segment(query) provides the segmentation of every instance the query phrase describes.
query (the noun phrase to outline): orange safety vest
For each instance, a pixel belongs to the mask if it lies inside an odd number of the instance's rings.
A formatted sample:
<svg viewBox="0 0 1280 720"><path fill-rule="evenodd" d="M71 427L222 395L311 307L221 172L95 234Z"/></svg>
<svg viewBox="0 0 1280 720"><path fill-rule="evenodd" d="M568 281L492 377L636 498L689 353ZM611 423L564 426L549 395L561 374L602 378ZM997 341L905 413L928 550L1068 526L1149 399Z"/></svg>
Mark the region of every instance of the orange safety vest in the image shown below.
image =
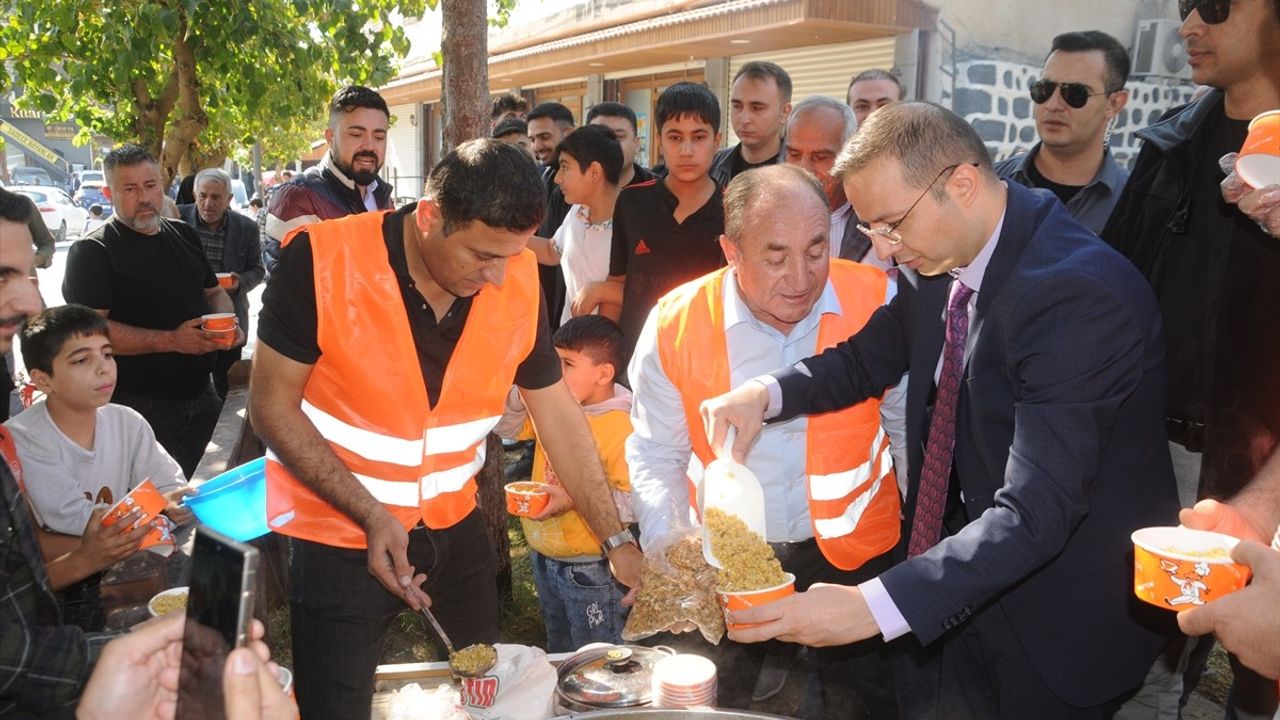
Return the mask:
<svg viewBox="0 0 1280 720"><path fill-rule="evenodd" d="M899 499L888 439L879 422L880 399L872 398L842 410L809 416L807 434L807 473L809 504L814 532L821 552L833 566L850 571L895 546L900 534ZM714 458L699 411L700 402L731 390L724 327L724 280L727 268L679 287L659 301L657 333L660 359L670 380L680 392L693 452L689 467L690 499L693 504L703 467ZM833 258L829 276L841 306L841 314L825 313L820 320L816 353L833 346L859 331L875 310L883 304L888 278L877 268Z"/></svg>
<svg viewBox="0 0 1280 720"><path fill-rule="evenodd" d="M534 346L538 324L539 288L535 256L528 250L510 259L503 286L487 286L475 296L464 329L446 370L438 402L431 408L398 280L388 261L381 227L387 211L363 213L304 227L310 237L315 273L319 357L304 389L301 409L354 477L408 529L422 521L431 529L450 528L476 508L474 476L485 463L485 438L501 417L517 368ZM281 534L338 547L363 548L368 544L362 528L299 481L269 450L266 457L268 525Z"/></svg>

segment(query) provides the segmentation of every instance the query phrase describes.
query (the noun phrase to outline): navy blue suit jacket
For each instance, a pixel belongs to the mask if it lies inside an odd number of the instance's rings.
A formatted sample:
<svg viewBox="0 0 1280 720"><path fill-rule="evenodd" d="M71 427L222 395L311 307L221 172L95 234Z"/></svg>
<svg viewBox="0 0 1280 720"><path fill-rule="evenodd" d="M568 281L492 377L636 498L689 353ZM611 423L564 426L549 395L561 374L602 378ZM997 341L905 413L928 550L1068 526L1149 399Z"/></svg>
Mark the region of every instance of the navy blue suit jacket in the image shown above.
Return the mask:
<svg viewBox="0 0 1280 720"><path fill-rule="evenodd" d="M972 332L979 333L967 365L959 403L953 478L960 483L969 524L927 552L881 574L881 580L921 644L934 643L973 614L999 602L1018 639L1047 685L1063 700L1080 707L1103 703L1140 683L1171 629L1158 609L1143 606L1133 596L1130 533L1141 526L1176 524L1178 505L1165 432L1165 363L1158 308L1150 287L1130 263L1078 223L1052 198L1010 183L1004 225L978 294ZM910 469L903 542L909 536L923 459L928 395L944 340L944 316L950 277L920 278L904 273L897 297L849 341L803 362L812 378L792 368L777 374L783 393L782 418L840 408L880 393L910 370L907 411Z"/></svg>

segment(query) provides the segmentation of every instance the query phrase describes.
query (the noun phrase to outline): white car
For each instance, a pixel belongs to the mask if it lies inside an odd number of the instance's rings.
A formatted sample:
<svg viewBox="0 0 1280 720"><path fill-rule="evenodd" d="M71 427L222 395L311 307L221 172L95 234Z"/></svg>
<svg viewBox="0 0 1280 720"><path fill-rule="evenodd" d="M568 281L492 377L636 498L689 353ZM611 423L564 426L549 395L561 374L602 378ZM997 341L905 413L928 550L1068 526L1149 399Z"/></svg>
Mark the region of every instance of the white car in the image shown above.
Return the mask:
<svg viewBox="0 0 1280 720"><path fill-rule="evenodd" d="M105 176L103 171L97 170L84 170L79 174L80 184L82 186L101 187L105 185Z"/></svg>
<svg viewBox="0 0 1280 720"><path fill-rule="evenodd" d="M12 191L30 197L36 204L47 227L53 235L56 242L62 242L68 239L69 234L79 238L88 216L87 211L81 207L61 188L35 185L15 186Z"/></svg>

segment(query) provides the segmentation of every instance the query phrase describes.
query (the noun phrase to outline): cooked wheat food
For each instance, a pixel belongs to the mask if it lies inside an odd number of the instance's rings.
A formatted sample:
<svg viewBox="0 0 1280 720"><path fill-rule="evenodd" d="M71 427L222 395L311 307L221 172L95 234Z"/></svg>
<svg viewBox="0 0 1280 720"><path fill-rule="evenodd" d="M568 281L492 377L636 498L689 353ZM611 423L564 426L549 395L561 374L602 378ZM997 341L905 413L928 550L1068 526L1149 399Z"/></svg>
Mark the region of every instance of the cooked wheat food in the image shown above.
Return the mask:
<svg viewBox="0 0 1280 720"><path fill-rule="evenodd" d="M690 622L694 623L709 642L718 643L725 633L724 617L715 593L718 573L705 561L699 537L690 534L673 543L660 555L656 553L647 555L643 566L641 587L623 632L623 639L638 640L666 630L674 625Z"/></svg>
<svg viewBox="0 0 1280 720"><path fill-rule="evenodd" d="M1201 550L1196 550L1173 547L1162 547L1161 550L1167 553L1210 560L1231 560L1230 552L1227 548L1218 547Z"/></svg>
<svg viewBox="0 0 1280 720"><path fill-rule="evenodd" d="M742 592L759 590L776 586L786 582L786 576L772 549L761 536L749 529L743 520L737 516L716 508L707 508L704 519L710 538L712 551L723 566L719 574L719 590L725 592Z"/></svg>
<svg viewBox="0 0 1280 720"><path fill-rule="evenodd" d="M176 594L163 595L155 597L151 603L152 609L156 615L161 616L177 610L185 610L187 603L187 594L183 593L174 593Z"/></svg>
<svg viewBox="0 0 1280 720"><path fill-rule="evenodd" d="M496 663L497 657L496 649L491 645L483 644L475 644L457 651L450 656L449 661L450 669L455 673L462 676L478 676L490 668Z"/></svg>

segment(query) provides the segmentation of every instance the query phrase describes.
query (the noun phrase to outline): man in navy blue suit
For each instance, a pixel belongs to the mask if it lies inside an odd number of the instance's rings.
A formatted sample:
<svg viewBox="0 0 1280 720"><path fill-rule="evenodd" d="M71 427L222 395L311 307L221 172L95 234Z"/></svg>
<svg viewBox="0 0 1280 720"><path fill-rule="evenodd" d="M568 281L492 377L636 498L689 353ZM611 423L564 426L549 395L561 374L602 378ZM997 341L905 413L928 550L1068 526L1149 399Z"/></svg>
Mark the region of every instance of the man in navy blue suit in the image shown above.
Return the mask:
<svg viewBox="0 0 1280 720"><path fill-rule="evenodd" d="M903 716L915 718L1106 718L1137 688L1172 629L1169 618L1133 598L1130 532L1147 525L1172 524L1178 508L1164 424L1165 364L1158 309L1149 287L1131 264L1076 222L1053 196L999 181L979 136L960 118L935 104L903 103L877 111L843 149L835 167L878 253L905 268L898 295L847 342L702 404L713 448L720 445L728 424L738 428L733 455L742 456L764 422L830 411L881 393L910 370L907 413L910 466L900 564L857 587L826 585L734 616L734 621L765 624L730 634L737 641L776 638L815 646L838 645L878 635L899 640L896 682Z"/></svg>

